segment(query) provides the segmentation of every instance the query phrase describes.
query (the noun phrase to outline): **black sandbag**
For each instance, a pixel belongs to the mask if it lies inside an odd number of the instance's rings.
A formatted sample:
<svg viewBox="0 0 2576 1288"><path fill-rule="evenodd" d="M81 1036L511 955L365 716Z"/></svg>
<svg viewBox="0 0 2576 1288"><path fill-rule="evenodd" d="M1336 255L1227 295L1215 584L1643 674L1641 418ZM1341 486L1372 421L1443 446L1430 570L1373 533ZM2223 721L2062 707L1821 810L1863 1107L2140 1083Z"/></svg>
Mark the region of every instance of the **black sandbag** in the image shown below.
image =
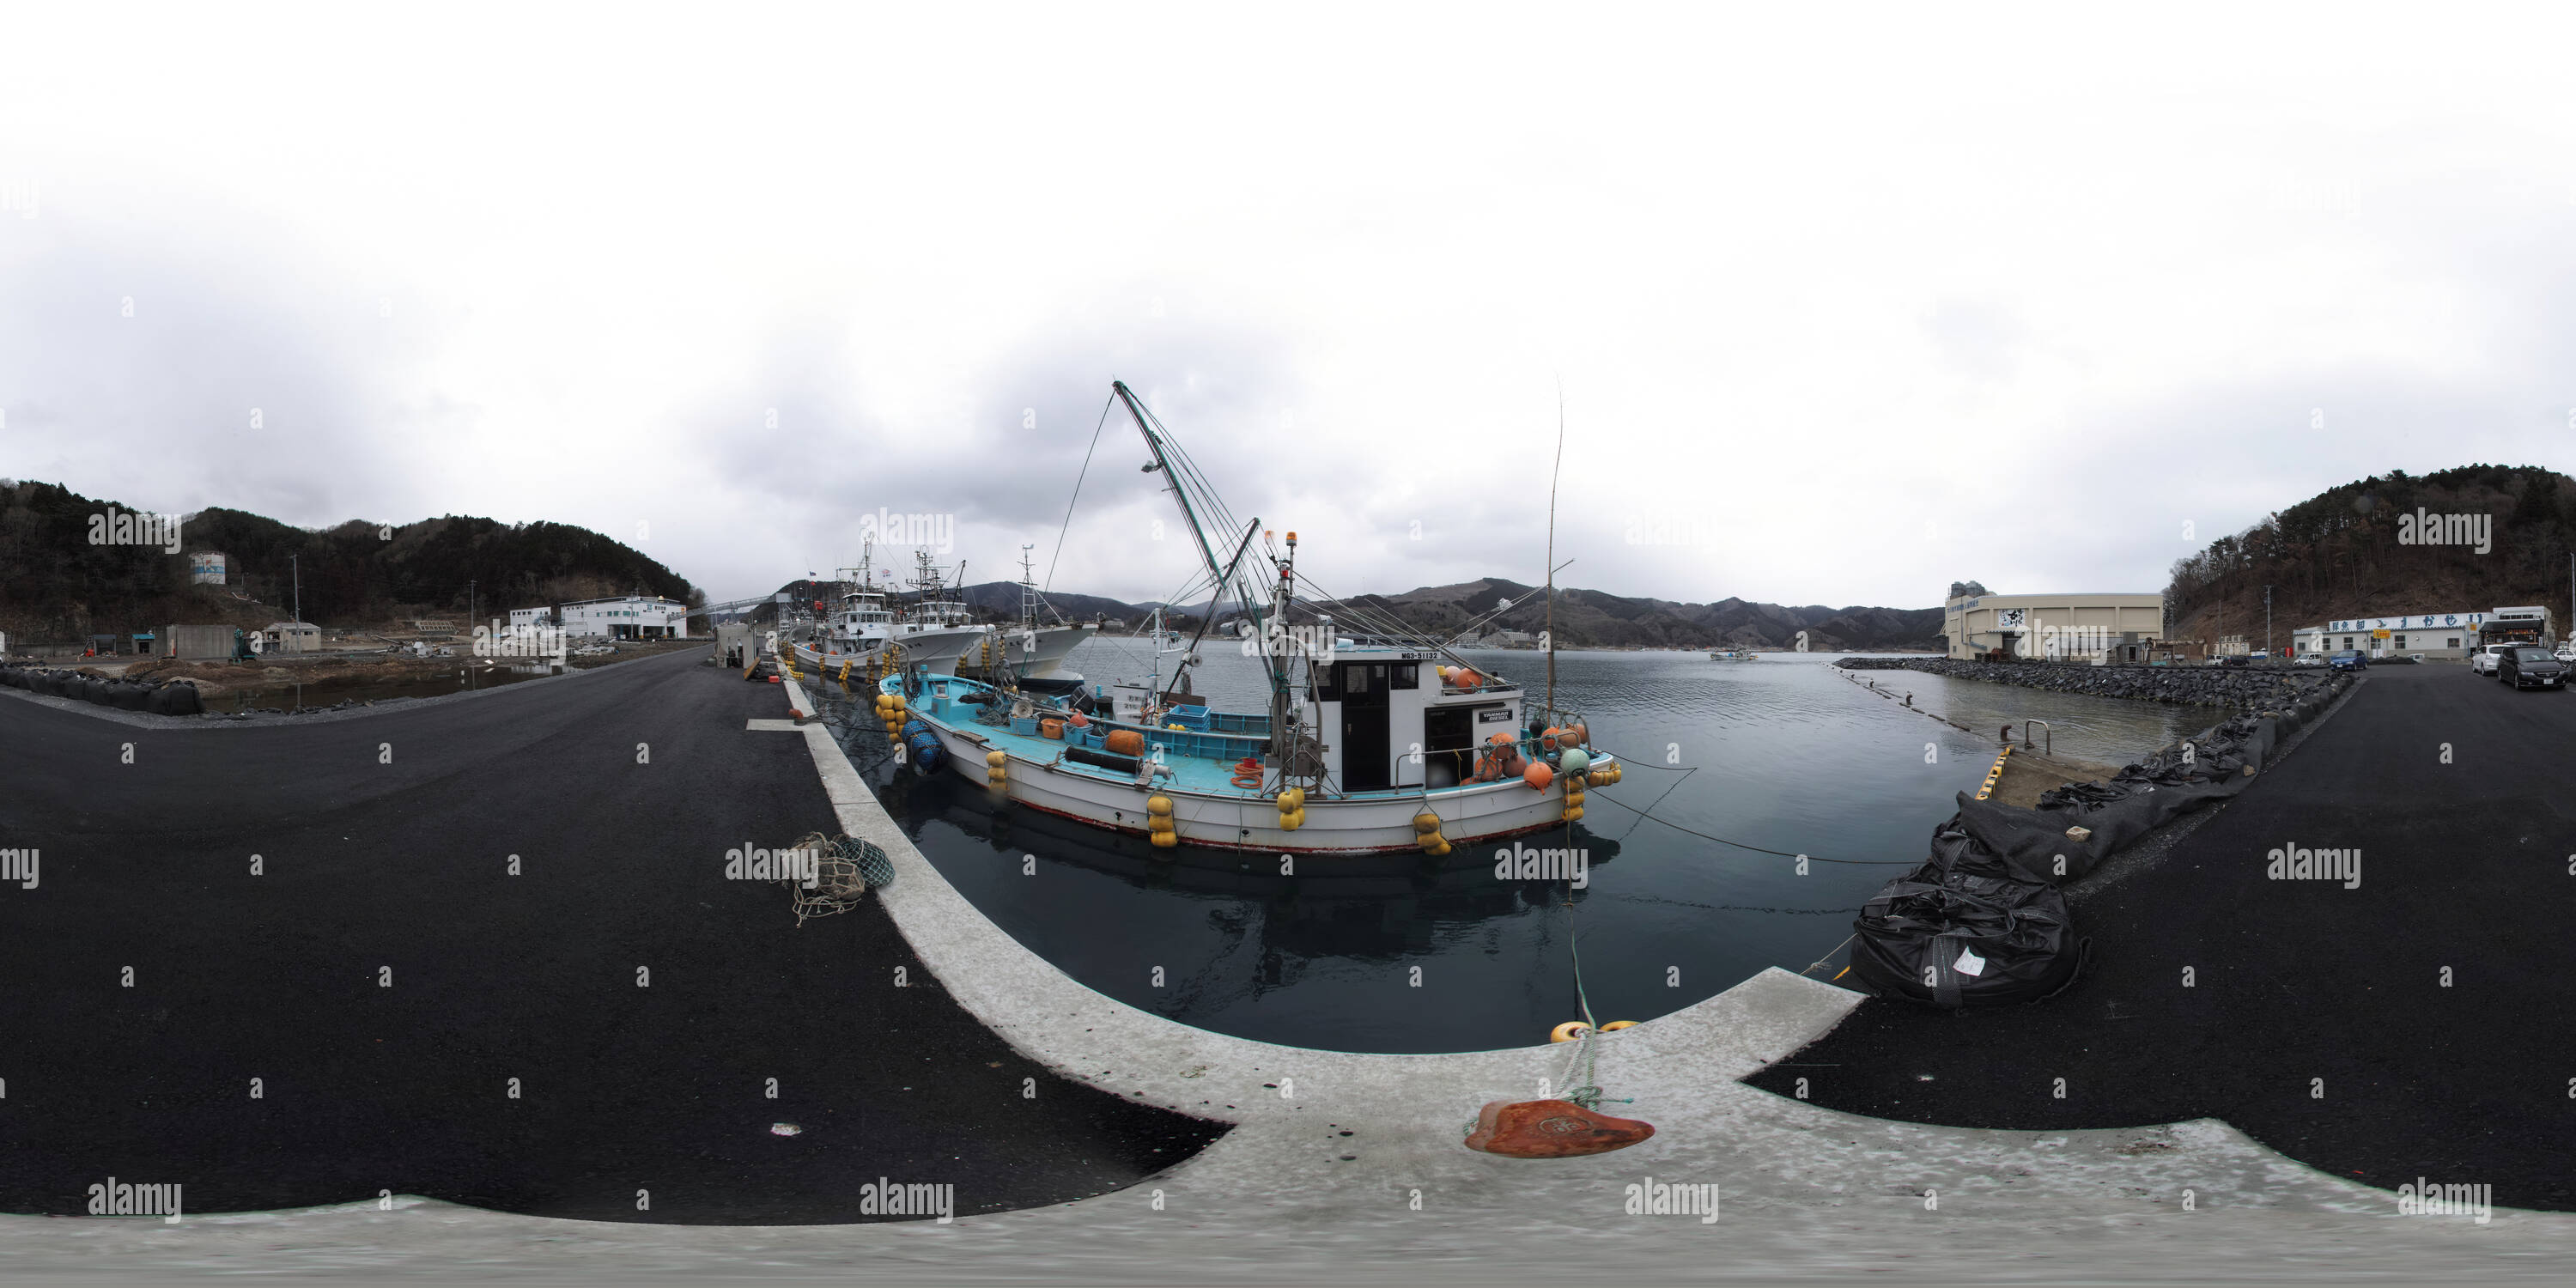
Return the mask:
<svg viewBox="0 0 2576 1288"><path fill-rule="evenodd" d="M0 667L0 686L23 689L26 687L26 677L21 669L14 667Z"/></svg>
<svg viewBox="0 0 2576 1288"><path fill-rule="evenodd" d="M1851 965L1860 983L1874 993L1952 1010L2007 1005L2044 998L2069 983L2080 964L2081 948L2061 893L2038 884L1955 874L1946 882L1901 879L1890 883L1868 902L1856 922Z"/></svg>
<svg viewBox="0 0 2576 1288"><path fill-rule="evenodd" d="M108 681L83 676L79 694L83 699L94 704L106 704L108 700Z"/></svg>
<svg viewBox="0 0 2576 1288"><path fill-rule="evenodd" d="M167 715L199 715L203 710L201 697L194 683L179 681L166 684L152 691L149 709L155 713Z"/></svg>
<svg viewBox="0 0 2576 1288"><path fill-rule="evenodd" d="M119 682L108 685L107 702L120 710L133 711L144 711L148 709L150 691L141 685L128 682Z"/></svg>

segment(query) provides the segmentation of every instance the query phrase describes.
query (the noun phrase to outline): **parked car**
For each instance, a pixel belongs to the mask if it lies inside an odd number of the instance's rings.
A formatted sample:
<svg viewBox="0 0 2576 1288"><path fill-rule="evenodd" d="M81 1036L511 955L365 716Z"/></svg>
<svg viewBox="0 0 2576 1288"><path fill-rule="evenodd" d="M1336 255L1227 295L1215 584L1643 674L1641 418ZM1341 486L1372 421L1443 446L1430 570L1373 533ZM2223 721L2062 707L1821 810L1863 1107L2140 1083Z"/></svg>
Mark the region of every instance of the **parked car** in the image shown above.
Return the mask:
<svg viewBox="0 0 2576 1288"><path fill-rule="evenodd" d="M2518 690L2527 687L2547 688L2563 688L2569 667L2557 659L2549 649L2534 645L2508 647L2500 653L2496 665L2499 678Z"/></svg>
<svg viewBox="0 0 2576 1288"><path fill-rule="evenodd" d="M2488 644L2479 646L2470 656L2470 664L2473 674L2491 675L2495 673L2499 653L2516 646L2509 644Z"/></svg>
<svg viewBox="0 0 2576 1288"><path fill-rule="evenodd" d="M2355 671L2368 668L2368 661L2364 654L2357 650L2342 650L2333 654L2329 660L2329 665L2336 671Z"/></svg>
<svg viewBox="0 0 2576 1288"><path fill-rule="evenodd" d="M2321 653L2311 652L2292 656L2291 663L2292 667L2323 667L2327 665L2327 656Z"/></svg>
<svg viewBox="0 0 2576 1288"><path fill-rule="evenodd" d="M2554 655L2559 662L2576 664L2576 637L2558 644L2555 650Z"/></svg>

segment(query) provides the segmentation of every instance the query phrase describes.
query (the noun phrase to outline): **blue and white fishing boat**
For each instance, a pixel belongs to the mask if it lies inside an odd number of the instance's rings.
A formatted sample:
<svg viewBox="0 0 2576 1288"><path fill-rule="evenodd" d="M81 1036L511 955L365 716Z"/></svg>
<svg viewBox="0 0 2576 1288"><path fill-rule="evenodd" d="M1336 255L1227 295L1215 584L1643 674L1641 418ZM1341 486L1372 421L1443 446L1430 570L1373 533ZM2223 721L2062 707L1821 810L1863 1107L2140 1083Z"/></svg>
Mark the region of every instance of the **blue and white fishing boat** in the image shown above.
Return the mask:
<svg viewBox="0 0 2576 1288"><path fill-rule="evenodd" d="M1051 696L911 665L881 680L876 708L900 754L926 774L948 767L1019 805L1148 838L1159 847L1189 845L1279 853L1371 853L1417 849L1430 854L1580 820L1586 788L1619 781L1619 762L1594 748L1580 720L1528 702L1521 685L1468 664L1443 640L1344 606L1364 627L1346 634L1329 615L1296 612L1295 532L1280 546L1255 520L1238 526L1166 431L1121 382L1112 389L1134 420L1203 557L1213 604L1231 602L1243 608L1229 643L1263 660L1271 696L1266 712L1215 711L1188 692L1189 650L1157 650L1151 677ZM1264 587L1242 571L1257 538L1276 576ZM1223 561L1209 533L1215 524L1238 543ZM1182 656L1166 676L1164 658ZM1158 611L1153 638L1165 638Z"/></svg>

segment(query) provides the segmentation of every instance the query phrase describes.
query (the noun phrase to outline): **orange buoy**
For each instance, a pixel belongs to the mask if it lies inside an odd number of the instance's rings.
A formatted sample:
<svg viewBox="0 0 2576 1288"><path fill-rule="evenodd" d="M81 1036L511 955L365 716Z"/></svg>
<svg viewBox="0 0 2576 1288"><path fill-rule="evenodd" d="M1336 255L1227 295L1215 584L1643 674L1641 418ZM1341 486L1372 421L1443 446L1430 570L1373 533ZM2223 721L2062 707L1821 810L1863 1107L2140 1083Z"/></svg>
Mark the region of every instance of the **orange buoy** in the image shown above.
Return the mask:
<svg viewBox="0 0 2576 1288"><path fill-rule="evenodd" d="M1086 729L1091 722L1087 715L1077 711L1072 713L1067 719L1067 723L1074 729Z"/></svg>
<svg viewBox="0 0 2576 1288"><path fill-rule="evenodd" d="M1602 1025L1601 1031L1605 1033L1635 1027L1638 1021L1612 1021Z"/></svg>
<svg viewBox="0 0 2576 1288"><path fill-rule="evenodd" d="M1140 757L1144 751L1144 736L1140 731L1131 729L1117 729L1109 732L1105 739L1106 750L1115 754Z"/></svg>
<svg viewBox="0 0 2576 1288"><path fill-rule="evenodd" d="M1546 763L1534 761L1529 763L1522 776L1525 782L1533 789L1543 791L1549 787L1553 779L1553 770Z"/></svg>
<svg viewBox="0 0 2576 1288"><path fill-rule="evenodd" d="M1575 1041L1582 1032L1592 1027L1580 1021L1569 1021L1555 1027L1551 1032L1550 1039L1551 1043L1565 1043Z"/></svg>
<svg viewBox="0 0 2576 1288"><path fill-rule="evenodd" d="M1553 751L1557 750L1562 746L1571 746L1571 743L1562 741L1568 733L1564 728L1551 726L1544 729L1541 736L1542 750Z"/></svg>
<svg viewBox="0 0 2576 1288"><path fill-rule="evenodd" d="M1566 1100L1549 1099L1523 1102L1487 1102L1480 1111L1475 1128L1462 1142L1470 1149L1516 1158L1553 1158L1592 1155L1624 1148L1653 1137L1656 1128L1646 1122L1603 1115Z"/></svg>

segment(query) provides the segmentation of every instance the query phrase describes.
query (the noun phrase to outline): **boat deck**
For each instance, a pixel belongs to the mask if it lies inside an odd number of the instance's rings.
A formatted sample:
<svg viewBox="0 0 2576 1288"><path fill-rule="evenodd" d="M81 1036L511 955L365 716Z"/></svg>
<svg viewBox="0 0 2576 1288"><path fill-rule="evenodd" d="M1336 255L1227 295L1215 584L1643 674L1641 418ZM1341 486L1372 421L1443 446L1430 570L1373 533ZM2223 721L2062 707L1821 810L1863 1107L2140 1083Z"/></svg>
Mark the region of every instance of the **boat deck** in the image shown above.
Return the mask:
<svg viewBox="0 0 2576 1288"><path fill-rule="evenodd" d="M1063 739L1046 738L1039 729L1042 718L1061 718L1063 713L1040 704L1041 717L990 724L979 721L980 706L956 700L961 693L992 691L988 685L966 678L933 676L921 697L908 699L912 712L1018 759L1110 782L1133 783L1134 774L1068 759L1063 754L1070 746L1105 752L1105 734L1112 729L1132 729L1145 735L1148 758L1158 746L1163 750L1162 777L1175 791L1266 802L1278 788L1265 769L1265 786L1247 789L1233 782L1237 764L1248 754L1257 760L1268 740L1267 717L1209 711L1210 730L1154 729L1092 717L1087 729L1065 728ZM1361 792L1335 792L1318 800L1418 799L1490 787L1497 784L1471 782L1435 788L1411 785ZM881 686L888 692L900 692L900 678L888 677ZM1595 765L1608 765L1613 757L1597 751L1591 754ZM1229 724L1243 727L1241 732L1221 728Z"/></svg>

